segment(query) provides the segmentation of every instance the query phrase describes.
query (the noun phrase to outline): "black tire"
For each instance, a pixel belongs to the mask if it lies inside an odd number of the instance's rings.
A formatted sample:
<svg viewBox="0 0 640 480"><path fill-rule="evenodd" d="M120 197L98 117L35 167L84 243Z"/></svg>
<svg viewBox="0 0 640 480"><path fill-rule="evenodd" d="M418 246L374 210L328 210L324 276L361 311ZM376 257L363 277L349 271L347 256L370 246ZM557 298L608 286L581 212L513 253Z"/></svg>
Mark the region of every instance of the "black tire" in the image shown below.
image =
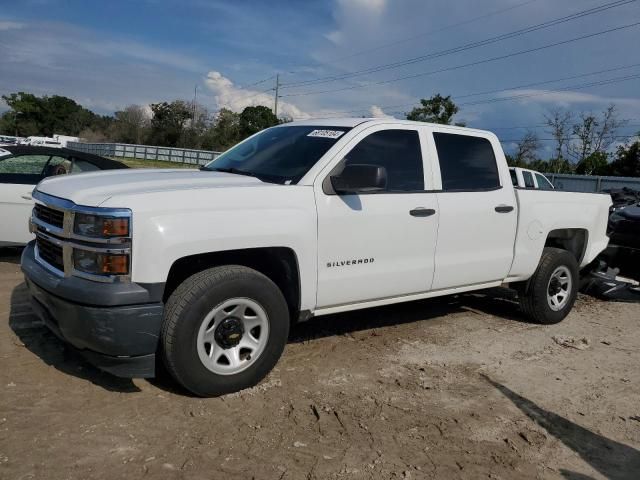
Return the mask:
<svg viewBox="0 0 640 480"><path fill-rule="evenodd" d="M574 255L564 249L546 247L543 251L538 267L525 286L519 290L519 298L521 309L532 321L543 324L553 324L561 322L569 313L576 299L579 286L579 279L578 266ZM571 285L566 303L558 310L552 309L548 301L548 294L550 287L551 276L560 267L565 267L571 276Z"/></svg>
<svg viewBox="0 0 640 480"><path fill-rule="evenodd" d="M185 280L171 295L166 305L161 336L161 346L163 359L168 371L175 380L185 388L196 395L204 397L216 396L238 391L256 385L272 370L283 352L288 337L290 321L287 304L281 291L268 277L252 269L243 266L231 265L212 268L193 275ZM200 359L197 348L197 339L199 330L206 315L226 300L238 297L247 298L259 304L267 314L269 325L269 332L266 345L258 358L244 370L235 374L223 375L217 374L207 368Z"/></svg>

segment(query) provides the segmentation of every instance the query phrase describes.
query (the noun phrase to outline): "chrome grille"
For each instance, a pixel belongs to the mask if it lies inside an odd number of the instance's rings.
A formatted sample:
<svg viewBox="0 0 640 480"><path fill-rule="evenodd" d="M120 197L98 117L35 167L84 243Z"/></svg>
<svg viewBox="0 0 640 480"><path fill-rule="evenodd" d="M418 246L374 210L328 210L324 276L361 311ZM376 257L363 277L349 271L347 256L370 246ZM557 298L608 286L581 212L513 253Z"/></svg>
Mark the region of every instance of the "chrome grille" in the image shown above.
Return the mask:
<svg viewBox="0 0 640 480"><path fill-rule="evenodd" d="M54 226L58 228L63 228L64 220L64 212L49 207L41 204L36 203L34 207L34 213L35 217L44 222L50 225Z"/></svg>
<svg viewBox="0 0 640 480"><path fill-rule="evenodd" d="M64 273L63 248L55 244L49 240L37 234L36 239L36 243L39 257L58 270Z"/></svg>

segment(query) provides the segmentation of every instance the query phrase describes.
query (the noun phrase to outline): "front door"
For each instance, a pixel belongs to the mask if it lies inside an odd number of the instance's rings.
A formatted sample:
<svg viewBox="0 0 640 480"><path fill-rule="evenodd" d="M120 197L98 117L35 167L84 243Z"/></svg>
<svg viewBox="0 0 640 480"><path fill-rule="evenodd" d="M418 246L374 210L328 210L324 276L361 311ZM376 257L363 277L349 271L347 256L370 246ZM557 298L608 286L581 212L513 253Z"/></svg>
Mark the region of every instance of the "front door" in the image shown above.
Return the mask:
<svg viewBox="0 0 640 480"><path fill-rule="evenodd" d="M324 188L316 184L316 199L318 214L318 282L317 305L320 308L424 292L430 290L434 269L434 255L439 217L436 194L425 192L425 178L431 182L431 166L422 159L422 135L417 128L384 125L373 127L362 132L346 146L336 167L346 164L369 164L382 166L387 170L387 190L378 193L339 195L327 190L326 174Z"/></svg>

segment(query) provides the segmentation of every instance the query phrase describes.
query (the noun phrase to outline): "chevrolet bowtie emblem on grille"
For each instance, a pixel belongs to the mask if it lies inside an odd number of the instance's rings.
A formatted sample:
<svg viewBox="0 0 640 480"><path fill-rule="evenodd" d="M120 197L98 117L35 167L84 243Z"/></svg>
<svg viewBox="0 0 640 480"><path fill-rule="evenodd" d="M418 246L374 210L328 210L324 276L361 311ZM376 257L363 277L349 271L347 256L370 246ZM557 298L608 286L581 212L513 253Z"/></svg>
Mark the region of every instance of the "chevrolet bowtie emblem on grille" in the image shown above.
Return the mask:
<svg viewBox="0 0 640 480"><path fill-rule="evenodd" d="M374 262L374 258L365 258L363 259L359 259L343 260L332 262L327 262L326 266L329 268L337 267L352 266L363 264L368 264Z"/></svg>

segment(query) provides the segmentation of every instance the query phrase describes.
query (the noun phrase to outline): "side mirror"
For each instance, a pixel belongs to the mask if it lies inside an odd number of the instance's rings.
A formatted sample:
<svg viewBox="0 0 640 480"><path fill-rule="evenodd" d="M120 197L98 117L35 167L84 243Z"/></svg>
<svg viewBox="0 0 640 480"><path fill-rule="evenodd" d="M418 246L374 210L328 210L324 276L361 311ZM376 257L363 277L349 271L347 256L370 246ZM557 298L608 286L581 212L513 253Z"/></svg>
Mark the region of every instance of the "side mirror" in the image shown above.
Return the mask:
<svg viewBox="0 0 640 480"><path fill-rule="evenodd" d="M331 184L336 193L341 194L347 194L368 193L385 190L387 185L387 173L385 167L367 164L350 164L345 167L340 174L330 177Z"/></svg>

